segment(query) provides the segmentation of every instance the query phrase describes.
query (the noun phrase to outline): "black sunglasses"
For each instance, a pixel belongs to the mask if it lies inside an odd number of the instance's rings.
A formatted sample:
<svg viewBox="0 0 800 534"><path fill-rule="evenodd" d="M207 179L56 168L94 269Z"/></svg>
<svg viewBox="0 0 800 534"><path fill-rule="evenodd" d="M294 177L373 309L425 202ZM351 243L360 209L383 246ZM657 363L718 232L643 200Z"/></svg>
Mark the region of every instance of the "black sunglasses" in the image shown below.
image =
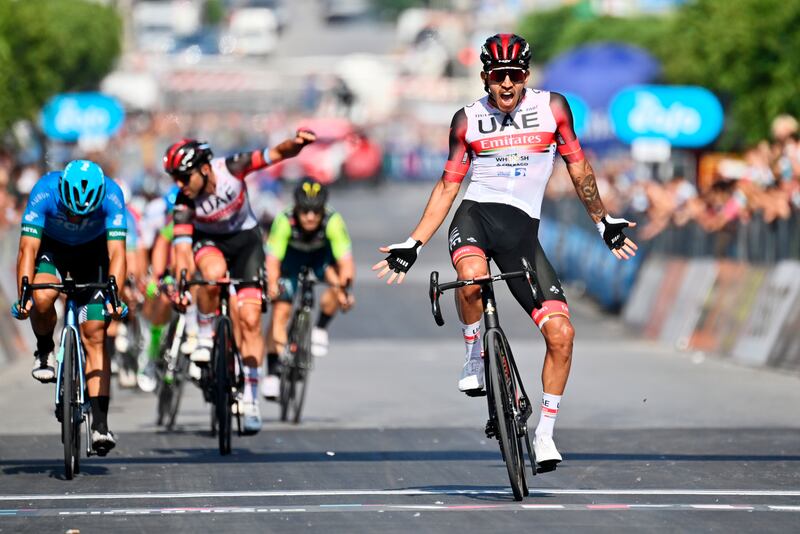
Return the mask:
<svg viewBox="0 0 800 534"><path fill-rule="evenodd" d="M324 207L301 207L297 206L296 209L298 214L315 213L313 214L322 215L324 212Z"/></svg>
<svg viewBox="0 0 800 534"><path fill-rule="evenodd" d="M494 83L501 83L505 81L506 75L510 79L512 83L521 83L525 81L526 71L518 69L512 69L504 68L502 69L493 69L488 72L488 79Z"/></svg>
<svg viewBox="0 0 800 534"><path fill-rule="evenodd" d="M181 185L185 185L189 183L191 179L192 173L194 172L190 171L186 173L172 173L172 177L174 181Z"/></svg>

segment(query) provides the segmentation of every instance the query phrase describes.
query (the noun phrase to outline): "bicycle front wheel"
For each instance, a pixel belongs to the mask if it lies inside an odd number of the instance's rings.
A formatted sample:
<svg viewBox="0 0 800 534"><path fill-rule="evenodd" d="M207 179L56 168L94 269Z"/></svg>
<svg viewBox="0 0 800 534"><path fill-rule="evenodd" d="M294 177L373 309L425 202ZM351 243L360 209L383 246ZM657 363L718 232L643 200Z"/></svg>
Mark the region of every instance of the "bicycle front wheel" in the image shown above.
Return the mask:
<svg viewBox="0 0 800 534"><path fill-rule="evenodd" d="M295 316L288 337L288 351L290 356L281 374L280 400L281 408L281 421L290 421L298 425L300 420L304 403L311 366L310 340L311 330L310 315L305 312L300 312Z"/></svg>
<svg viewBox="0 0 800 534"><path fill-rule="evenodd" d="M522 446L517 426L516 415L517 392L512 369L508 357L507 345L501 332L489 332L486 339L487 355L489 360L492 401L497 422L497 429L502 454L506 465L515 501L521 501L526 492L526 487Z"/></svg>
<svg viewBox="0 0 800 534"><path fill-rule="evenodd" d="M61 366L61 412L62 438L64 455L65 477L69 481L79 472L80 450L80 414L79 391L80 378L78 374L78 365L77 361L78 355L76 334L70 328L66 333Z"/></svg>
<svg viewBox="0 0 800 534"><path fill-rule="evenodd" d="M232 384L235 375L232 331L229 319L223 317L218 320L212 357L214 373L214 399L217 422L217 430L220 454L225 455L230 454L231 450L232 417L231 406L233 401Z"/></svg>

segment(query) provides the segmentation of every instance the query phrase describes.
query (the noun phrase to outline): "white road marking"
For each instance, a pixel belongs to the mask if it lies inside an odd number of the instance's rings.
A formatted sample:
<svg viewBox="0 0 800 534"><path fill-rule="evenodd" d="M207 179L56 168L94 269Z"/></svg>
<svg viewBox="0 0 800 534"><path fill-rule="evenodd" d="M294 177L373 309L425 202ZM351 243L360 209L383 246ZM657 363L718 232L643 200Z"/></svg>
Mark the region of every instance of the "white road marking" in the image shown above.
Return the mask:
<svg viewBox="0 0 800 534"><path fill-rule="evenodd" d="M257 491L185 492L122 493L116 494L82 494L0 495L0 501L27 501L128 500L188 499L205 498L214 499L231 498L308 497L348 496L426 496L449 495L509 495L511 490L433 490L411 489L388 490L344 489L338 490ZM530 489L530 496L565 495L625 495L642 496L646 495L701 496L746 496L769 497L800 497L800 490L758 490L746 489L736 490L712 489L554 489Z"/></svg>

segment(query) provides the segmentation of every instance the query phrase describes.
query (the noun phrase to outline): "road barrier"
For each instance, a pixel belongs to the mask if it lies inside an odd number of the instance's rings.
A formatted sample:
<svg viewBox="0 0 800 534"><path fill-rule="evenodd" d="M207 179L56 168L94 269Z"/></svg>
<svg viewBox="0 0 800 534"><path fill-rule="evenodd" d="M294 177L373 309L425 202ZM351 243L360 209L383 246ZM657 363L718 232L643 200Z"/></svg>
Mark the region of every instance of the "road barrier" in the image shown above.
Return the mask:
<svg viewBox="0 0 800 534"><path fill-rule="evenodd" d="M800 371L800 261L786 260L769 267L728 260L669 258L652 253L645 262L621 314L626 324L643 335L685 350L716 354L750 366L766 366Z"/></svg>

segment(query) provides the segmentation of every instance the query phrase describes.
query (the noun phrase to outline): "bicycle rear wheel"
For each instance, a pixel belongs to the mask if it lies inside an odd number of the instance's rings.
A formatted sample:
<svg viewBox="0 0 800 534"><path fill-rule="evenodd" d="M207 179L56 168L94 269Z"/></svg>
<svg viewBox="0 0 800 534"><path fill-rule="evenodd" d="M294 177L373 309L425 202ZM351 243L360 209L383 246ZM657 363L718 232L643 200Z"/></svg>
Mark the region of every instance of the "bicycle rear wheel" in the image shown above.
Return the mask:
<svg viewBox="0 0 800 534"><path fill-rule="evenodd" d="M225 455L230 454L231 450L232 417L231 406L233 400L231 383L235 375L232 332L229 319L223 317L218 320L212 357L214 372L214 399L217 424L217 430L220 454Z"/></svg>
<svg viewBox="0 0 800 534"><path fill-rule="evenodd" d="M162 337L159 347L159 358L156 363L157 371L156 375L158 383L157 388L157 426L165 425L168 420L169 414L169 409L173 401L174 391L173 385L165 380L171 356L170 352L175 334L177 322L177 318L174 318L170 321L167 332Z"/></svg>
<svg viewBox="0 0 800 534"><path fill-rule="evenodd" d="M77 340L74 332L70 328L66 333L61 366L62 373L61 380L61 412L62 438L64 454L65 478L70 481L79 471L80 451L80 410L78 385L80 381L77 362L78 355L77 348Z"/></svg>
<svg viewBox="0 0 800 534"><path fill-rule="evenodd" d="M490 368L489 376L491 383L492 400L497 421L497 429L501 450L507 469L514 499L518 501L522 500L527 491L524 469L524 462L521 442L517 426L515 405L517 401L516 387L513 374L508 359L507 345L503 336L500 332L488 332L486 344Z"/></svg>

